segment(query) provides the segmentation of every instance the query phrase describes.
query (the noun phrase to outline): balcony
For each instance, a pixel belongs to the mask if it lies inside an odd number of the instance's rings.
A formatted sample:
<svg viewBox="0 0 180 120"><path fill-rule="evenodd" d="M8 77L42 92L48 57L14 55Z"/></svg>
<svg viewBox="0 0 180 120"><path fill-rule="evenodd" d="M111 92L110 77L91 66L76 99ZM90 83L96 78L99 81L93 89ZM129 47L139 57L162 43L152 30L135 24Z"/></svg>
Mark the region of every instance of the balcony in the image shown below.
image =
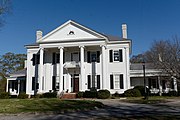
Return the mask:
<svg viewBox="0 0 180 120"><path fill-rule="evenodd" d="M79 68L80 67L80 63L75 61L69 61L64 63L64 68L68 69L69 68Z"/></svg>

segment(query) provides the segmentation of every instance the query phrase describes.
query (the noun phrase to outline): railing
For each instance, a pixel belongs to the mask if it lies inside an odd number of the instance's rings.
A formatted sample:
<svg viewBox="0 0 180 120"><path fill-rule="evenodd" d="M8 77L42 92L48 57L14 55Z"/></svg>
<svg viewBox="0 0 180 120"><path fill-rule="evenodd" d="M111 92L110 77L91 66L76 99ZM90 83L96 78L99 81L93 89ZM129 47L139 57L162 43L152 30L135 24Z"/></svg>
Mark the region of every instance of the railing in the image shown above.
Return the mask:
<svg viewBox="0 0 180 120"><path fill-rule="evenodd" d="M80 62L72 61L68 61L64 63L64 68L76 68L80 66L79 63Z"/></svg>

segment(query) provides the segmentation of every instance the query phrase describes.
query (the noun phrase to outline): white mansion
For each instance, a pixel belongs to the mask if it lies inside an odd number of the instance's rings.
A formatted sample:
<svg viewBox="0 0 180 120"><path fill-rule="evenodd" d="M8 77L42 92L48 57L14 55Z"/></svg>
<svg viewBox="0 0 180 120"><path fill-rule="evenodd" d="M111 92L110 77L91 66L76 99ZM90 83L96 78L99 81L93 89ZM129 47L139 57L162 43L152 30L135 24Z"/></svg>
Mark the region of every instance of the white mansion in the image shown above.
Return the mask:
<svg viewBox="0 0 180 120"><path fill-rule="evenodd" d="M92 88L101 89L106 89L113 93L117 92L122 93L126 90L132 88L137 85L144 85L143 78L142 64L130 64L129 60L129 56L131 53L131 40L127 38L127 28L126 24L122 24L122 38L102 34L86 27L73 21L70 20L65 23L54 30L43 36L42 31L36 31L36 43L34 44L26 45L27 51L27 56L26 67L24 70L18 71L10 75L7 79L7 89L12 95L16 95L23 91L27 94L32 95L36 92L40 94L51 91L58 91L59 94L63 91L70 93L71 92L75 92L89 90ZM176 80L170 83L164 80L159 76L159 72L151 67L147 63L146 70L146 85L150 88L152 92L167 91L173 89L177 90Z"/></svg>

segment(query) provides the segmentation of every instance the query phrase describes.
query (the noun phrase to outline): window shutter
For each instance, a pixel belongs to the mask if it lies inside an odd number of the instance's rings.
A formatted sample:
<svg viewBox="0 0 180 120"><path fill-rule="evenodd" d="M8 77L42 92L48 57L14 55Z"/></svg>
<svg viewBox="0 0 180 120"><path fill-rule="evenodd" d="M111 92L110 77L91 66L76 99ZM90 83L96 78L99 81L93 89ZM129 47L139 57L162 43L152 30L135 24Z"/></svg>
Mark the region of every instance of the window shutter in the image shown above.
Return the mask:
<svg viewBox="0 0 180 120"><path fill-rule="evenodd" d="M123 78L123 74L120 74L120 89L124 89L124 85Z"/></svg>
<svg viewBox="0 0 180 120"><path fill-rule="evenodd" d="M111 50L109 50L109 61L112 62L113 62L113 51Z"/></svg>
<svg viewBox="0 0 180 120"><path fill-rule="evenodd" d="M56 76L52 76L52 90L55 90L56 88Z"/></svg>
<svg viewBox="0 0 180 120"><path fill-rule="evenodd" d="M171 89L174 89L174 81L172 77L171 82Z"/></svg>
<svg viewBox="0 0 180 120"><path fill-rule="evenodd" d="M55 64L55 59L56 53L53 53L52 56L52 64Z"/></svg>
<svg viewBox="0 0 180 120"><path fill-rule="evenodd" d="M58 53L56 53L56 61L54 62L59 63L60 63L60 54Z"/></svg>
<svg viewBox="0 0 180 120"><path fill-rule="evenodd" d="M97 89L100 89L100 75L97 75Z"/></svg>
<svg viewBox="0 0 180 120"><path fill-rule="evenodd" d="M151 88L151 79L149 77L148 82L148 86L150 90Z"/></svg>
<svg viewBox="0 0 180 120"><path fill-rule="evenodd" d="M36 54L36 64L40 64L40 54Z"/></svg>
<svg viewBox="0 0 180 120"><path fill-rule="evenodd" d="M119 62L123 62L123 61L122 48L121 50L120 48L119 53Z"/></svg>
<svg viewBox="0 0 180 120"><path fill-rule="evenodd" d="M65 52L63 52L63 65L65 62Z"/></svg>
<svg viewBox="0 0 180 120"><path fill-rule="evenodd" d="M36 60L35 56L36 57L34 53L33 55L32 61L33 63L33 67L35 64L35 58Z"/></svg>
<svg viewBox="0 0 180 120"><path fill-rule="evenodd" d="M110 75L110 89L114 89L114 86L113 75Z"/></svg>
<svg viewBox="0 0 180 120"><path fill-rule="evenodd" d="M91 75L88 75L88 89L92 88L91 87Z"/></svg>
<svg viewBox="0 0 180 120"><path fill-rule="evenodd" d="M64 89L64 75L63 77L63 91Z"/></svg>
<svg viewBox="0 0 180 120"><path fill-rule="evenodd" d="M32 77L32 90L35 90L35 77Z"/></svg>
<svg viewBox="0 0 180 120"><path fill-rule="evenodd" d="M97 63L101 62L100 61L100 51L97 51Z"/></svg>
<svg viewBox="0 0 180 120"><path fill-rule="evenodd" d="M90 63L91 62L90 55L90 51L88 51L87 54L87 62Z"/></svg>

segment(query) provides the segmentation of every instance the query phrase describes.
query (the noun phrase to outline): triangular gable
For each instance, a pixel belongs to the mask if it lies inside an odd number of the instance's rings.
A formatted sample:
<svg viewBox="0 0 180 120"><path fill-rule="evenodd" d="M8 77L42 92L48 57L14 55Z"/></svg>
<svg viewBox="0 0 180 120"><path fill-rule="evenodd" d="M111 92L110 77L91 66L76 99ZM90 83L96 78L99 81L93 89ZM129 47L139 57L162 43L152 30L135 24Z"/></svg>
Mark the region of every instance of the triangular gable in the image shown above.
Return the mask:
<svg viewBox="0 0 180 120"><path fill-rule="evenodd" d="M54 30L43 37L37 41L38 43L51 42L60 42L72 40L83 40L100 39L108 39L105 36L92 30L81 25L71 20L68 21Z"/></svg>

